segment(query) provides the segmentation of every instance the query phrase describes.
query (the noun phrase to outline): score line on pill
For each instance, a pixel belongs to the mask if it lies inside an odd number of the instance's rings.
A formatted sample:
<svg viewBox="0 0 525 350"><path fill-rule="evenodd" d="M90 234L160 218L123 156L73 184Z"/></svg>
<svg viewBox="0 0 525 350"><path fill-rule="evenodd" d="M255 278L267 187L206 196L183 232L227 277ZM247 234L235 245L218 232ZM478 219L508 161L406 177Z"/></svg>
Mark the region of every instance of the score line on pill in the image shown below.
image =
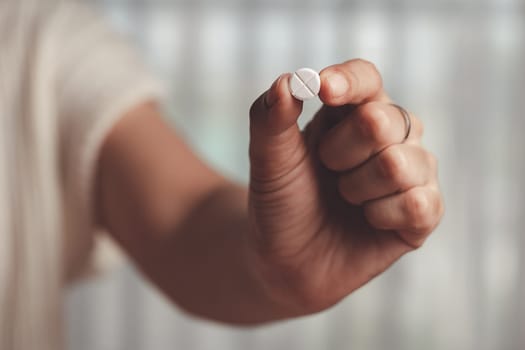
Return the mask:
<svg viewBox="0 0 525 350"><path fill-rule="evenodd" d="M314 98L319 93L321 84L320 77L318 73L314 70L309 68L301 68L292 74L290 78L289 85L291 94L297 99L303 101Z"/></svg>

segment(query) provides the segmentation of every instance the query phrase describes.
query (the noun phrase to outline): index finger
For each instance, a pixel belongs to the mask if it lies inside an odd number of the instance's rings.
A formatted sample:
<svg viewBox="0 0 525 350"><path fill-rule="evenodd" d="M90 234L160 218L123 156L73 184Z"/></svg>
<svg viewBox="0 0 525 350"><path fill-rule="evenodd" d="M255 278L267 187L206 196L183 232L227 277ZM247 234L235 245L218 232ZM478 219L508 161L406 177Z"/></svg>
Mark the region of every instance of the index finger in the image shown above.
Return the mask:
<svg viewBox="0 0 525 350"><path fill-rule="evenodd" d="M340 64L330 66L322 70L320 74L321 80L321 88L319 96L323 103L330 106L340 106L350 104L360 104L364 102L376 101L391 102L383 89L382 78L374 64L370 62L360 59L353 59Z"/></svg>

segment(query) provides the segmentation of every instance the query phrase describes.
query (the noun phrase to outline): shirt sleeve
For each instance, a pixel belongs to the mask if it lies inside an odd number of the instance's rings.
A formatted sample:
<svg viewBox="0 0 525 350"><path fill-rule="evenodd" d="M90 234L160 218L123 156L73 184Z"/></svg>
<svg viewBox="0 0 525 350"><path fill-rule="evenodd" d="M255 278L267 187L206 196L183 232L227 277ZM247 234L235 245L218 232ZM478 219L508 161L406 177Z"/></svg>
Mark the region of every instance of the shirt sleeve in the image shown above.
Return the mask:
<svg viewBox="0 0 525 350"><path fill-rule="evenodd" d="M60 120L59 130L63 192L65 236L65 254L69 269L75 274L86 266L86 262L92 261L95 232L100 229L96 226L93 207L94 180L99 152L106 136L117 121L128 111L142 103L162 98L164 89L159 81L153 77L138 55L124 38L115 32L94 10L79 4L69 4L62 9L61 19L57 24L57 45L62 53L56 69L57 83L57 97ZM106 244L102 251L108 251Z"/></svg>

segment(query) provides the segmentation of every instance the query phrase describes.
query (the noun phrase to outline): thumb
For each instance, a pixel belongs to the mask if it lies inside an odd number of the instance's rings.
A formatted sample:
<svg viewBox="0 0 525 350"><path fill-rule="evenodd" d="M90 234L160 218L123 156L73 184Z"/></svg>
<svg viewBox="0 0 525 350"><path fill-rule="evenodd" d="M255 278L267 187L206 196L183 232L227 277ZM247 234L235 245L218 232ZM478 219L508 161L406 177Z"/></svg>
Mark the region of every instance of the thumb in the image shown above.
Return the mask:
<svg viewBox="0 0 525 350"><path fill-rule="evenodd" d="M289 80L290 74L283 74L273 83L271 87L256 100L250 108L250 149L249 147L252 180L267 182L281 177L290 172L305 155L306 149L297 121L302 111L303 103L293 97L289 91Z"/></svg>

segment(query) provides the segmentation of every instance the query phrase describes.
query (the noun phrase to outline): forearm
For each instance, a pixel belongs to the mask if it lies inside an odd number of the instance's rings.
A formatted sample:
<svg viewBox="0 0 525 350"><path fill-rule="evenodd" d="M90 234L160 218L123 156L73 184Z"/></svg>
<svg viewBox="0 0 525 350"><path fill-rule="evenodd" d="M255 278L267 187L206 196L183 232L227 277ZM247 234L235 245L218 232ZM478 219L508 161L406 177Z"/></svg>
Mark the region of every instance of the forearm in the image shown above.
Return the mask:
<svg viewBox="0 0 525 350"><path fill-rule="evenodd" d="M97 177L97 197L96 208L99 221L120 244L146 276L176 303L189 312L200 316L233 323L257 323L291 316L291 313L276 305L262 287L256 264L249 248L247 239L248 233L247 194L246 189L233 185L200 161L174 132L166 124L153 104L146 104L128 113L116 126L108 137L101 152Z"/></svg>
<svg viewBox="0 0 525 350"><path fill-rule="evenodd" d="M249 229L247 210L247 194L245 190L238 187L228 185L216 190L197 204L170 235L153 241L149 240L134 252L147 276L176 303L185 310L198 316L235 324L254 324L292 316L291 312L276 304L261 283L256 262L247 239L247 233Z"/></svg>

